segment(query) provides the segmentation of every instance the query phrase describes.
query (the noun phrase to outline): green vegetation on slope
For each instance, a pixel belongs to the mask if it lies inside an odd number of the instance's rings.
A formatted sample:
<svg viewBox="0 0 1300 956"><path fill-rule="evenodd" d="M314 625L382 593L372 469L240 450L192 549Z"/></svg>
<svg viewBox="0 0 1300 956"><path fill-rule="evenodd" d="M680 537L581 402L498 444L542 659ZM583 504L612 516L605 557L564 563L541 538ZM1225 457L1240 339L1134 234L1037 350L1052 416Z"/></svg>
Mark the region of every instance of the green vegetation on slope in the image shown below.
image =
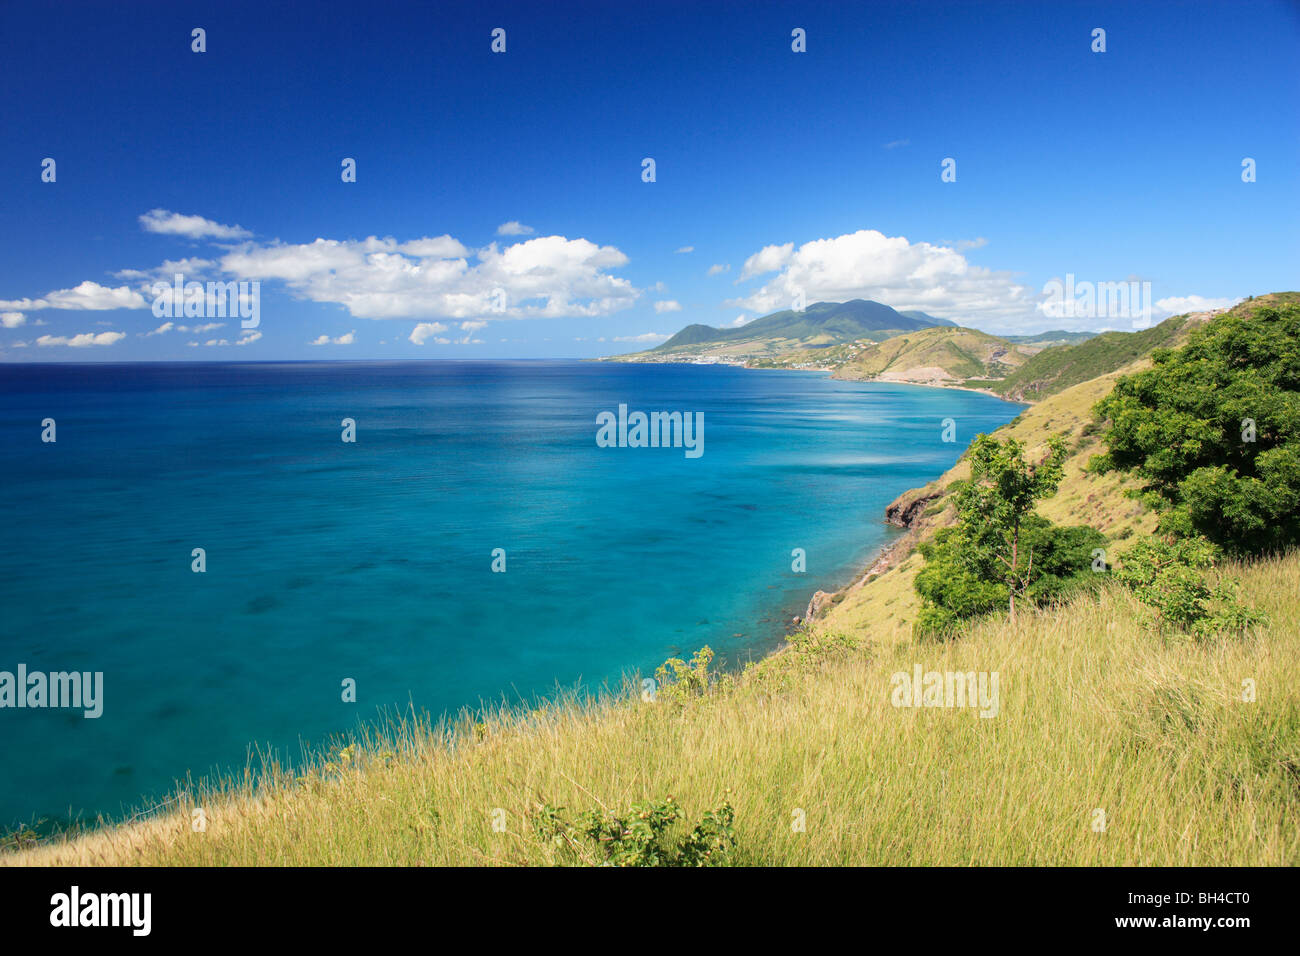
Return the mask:
<svg viewBox="0 0 1300 956"><path fill-rule="evenodd" d="M1052 347L1037 353L1000 381L971 382L967 384L988 388L1006 398L1018 401L1036 401L1069 387L1119 369L1150 354L1154 349L1174 345L1184 333L1187 316L1175 316L1149 329L1133 332L1109 332L1098 335L1078 344Z"/></svg>
<svg viewBox="0 0 1300 956"><path fill-rule="evenodd" d="M1057 346L1040 351L1000 381L967 381L967 386L987 388L1006 398L1017 401L1036 401L1069 387L1124 368L1134 362L1148 357L1158 348L1177 348L1186 341L1191 331L1205 321L1206 316L1186 314L1172 317L1149 329L1132 332L1110 332L1097 335L1077 344ZM1227 316L1248 317L1261 309L1300 304L1300 293L1285 292L1253 297L1238 304L1226 312Z"/></svg>
<svg viewBox="0 0 1300 956"><path fill-rule="evenodd" d="M1117 467L1140 475L1162 512L1161 529L1182 536L1200 534L1236 553L1251 554L1300 545L1300 304L1258 309L1249 319L1231 313L1193 332L1186 346L1176 351L1156 351L1151 368L1120 380L1111 394L1097 404L1097 414L1113 422L1105 438L1109 450L1095 462L1100 471Z"/></svg>

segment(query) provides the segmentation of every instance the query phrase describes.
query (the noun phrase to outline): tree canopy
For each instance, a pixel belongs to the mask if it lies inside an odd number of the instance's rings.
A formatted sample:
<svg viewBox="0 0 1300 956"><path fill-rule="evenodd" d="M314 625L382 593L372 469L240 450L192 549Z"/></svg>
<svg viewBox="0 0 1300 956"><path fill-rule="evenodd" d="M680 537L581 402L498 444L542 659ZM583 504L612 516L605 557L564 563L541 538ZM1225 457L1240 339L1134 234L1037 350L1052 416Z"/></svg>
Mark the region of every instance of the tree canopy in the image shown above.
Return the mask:
<svg viewBox="0 0 1300 956"><path fill-rule="evenodd" d="M1181 536L1200 534L1231 552L1246 554L1272 552L1300 543L1300 306L1259 309L1251 318L1228 314L1193 332L1185 348L1153 352L1153 368L1120 379L1111 393L1096 405L1095 412L1112 423L1104 438L1109 450L1094 460L1093 468L1130 470L1142 477L1145 489L1161 512L1160 529Z"/></svg>

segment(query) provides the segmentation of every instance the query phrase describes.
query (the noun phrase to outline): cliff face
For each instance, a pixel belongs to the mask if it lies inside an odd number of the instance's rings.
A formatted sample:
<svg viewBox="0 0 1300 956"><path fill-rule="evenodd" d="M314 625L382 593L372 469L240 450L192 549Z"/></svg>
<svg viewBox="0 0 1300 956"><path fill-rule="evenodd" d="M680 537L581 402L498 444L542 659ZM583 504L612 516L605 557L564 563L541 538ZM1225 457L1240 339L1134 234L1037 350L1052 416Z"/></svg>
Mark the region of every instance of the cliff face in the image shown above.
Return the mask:
<svg viewBox="0 0 1300 956"><path fill-rule="evenodd" d="M911 529L916 527L929 504L941 496L943 491L928 486L922 489L914 489L904 493L886 508L885 515L887 521L895 526Z"/></svg>

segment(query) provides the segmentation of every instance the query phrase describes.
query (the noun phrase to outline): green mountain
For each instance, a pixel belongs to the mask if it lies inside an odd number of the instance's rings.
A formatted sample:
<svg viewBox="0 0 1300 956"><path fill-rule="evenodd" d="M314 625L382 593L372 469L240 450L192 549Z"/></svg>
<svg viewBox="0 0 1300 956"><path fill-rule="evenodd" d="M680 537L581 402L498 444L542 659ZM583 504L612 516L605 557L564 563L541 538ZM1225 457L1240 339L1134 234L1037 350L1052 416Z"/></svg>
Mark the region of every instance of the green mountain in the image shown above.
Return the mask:
<svg viewBox="0 0 1300 956"><path fill-rule="evenodd" d="M822 361L832 355L835 362L848 356L838 354L863 342L878 341L898 333L937 326L950 326L954 324L919 312L902 313L879 302L857 299L843 303L818 302L801 311L785 310L764 316L740 327L717 328L699 324L689 325L661 345L649 351L621 357L630 361L670 361L687 359L702 360L795 363L801 360Z"/></svg>

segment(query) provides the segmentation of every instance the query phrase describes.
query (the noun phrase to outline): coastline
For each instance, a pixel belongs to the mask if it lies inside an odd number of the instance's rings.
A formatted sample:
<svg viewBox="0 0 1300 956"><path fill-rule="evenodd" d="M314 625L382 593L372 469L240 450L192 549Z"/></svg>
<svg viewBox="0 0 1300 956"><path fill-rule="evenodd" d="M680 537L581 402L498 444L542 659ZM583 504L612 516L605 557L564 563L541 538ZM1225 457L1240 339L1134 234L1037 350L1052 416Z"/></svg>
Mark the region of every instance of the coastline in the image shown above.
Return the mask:
<svg viewBox="0 0 1300 956"><path fill-rule="evenodd" d="M886 379L878 376L866 377L836 376L842 366L827 367L823 366L811 367L757 366L746 363L725 362L653 361L646 360L632 361L619 356L608 356L585 361L616 362L620 364L675 365L712 367L717 366L763 372L809 372L828 373L830 377L838 381L873 382L929 388L964 391L987 395L1009 403L1028 406L1035 403L1029 401L1011 399L986 388L977 388L964 385Z"/></svg>
<svg viewBox="0 0 1300 956"><path fill-rule="evenodd" d="M835 595L850 593L868 584L876 576L902 562L913 550L918 536L907 522L890 518L897 504L917 493L917 487L905 487L888 504L877 498L876 506L883 510L863 516L852 535L859 540L874 533L880 519L900 530L884 529L888 539L860 552L860 557L845 562L836 569L828 592L815 577L805 585L794 587L766 619L772 623L758 623L764 614L756 614L747 621L749 626L737 628L754 634L766 629L769 636L749 653L748 661L759 663L788 649L793 635L791 625L792 617L797 626L811 622ZM82 827L89 824L90 832L101 832L123 828L130 830L143 823L168 815L168 810L154 807L161 798L175 795L161 788L139 792L137 802L124 798L121 810L103 818L101 827L93 817L74 817ZM182 776L187 777L198 769L179 762ZM822 375L827 369L774 369L778 371L810 371ZM733 660L737 670L746 662L738 652ZM918 473L911 477L912 482L924 481L929 475ZM338 730L338 734L348 734L357 730L354 726ZM150 809L140 810L147 803ZM942 476L934 474L932 481ZM207 779L207 772L199 771Z"/></svg>

